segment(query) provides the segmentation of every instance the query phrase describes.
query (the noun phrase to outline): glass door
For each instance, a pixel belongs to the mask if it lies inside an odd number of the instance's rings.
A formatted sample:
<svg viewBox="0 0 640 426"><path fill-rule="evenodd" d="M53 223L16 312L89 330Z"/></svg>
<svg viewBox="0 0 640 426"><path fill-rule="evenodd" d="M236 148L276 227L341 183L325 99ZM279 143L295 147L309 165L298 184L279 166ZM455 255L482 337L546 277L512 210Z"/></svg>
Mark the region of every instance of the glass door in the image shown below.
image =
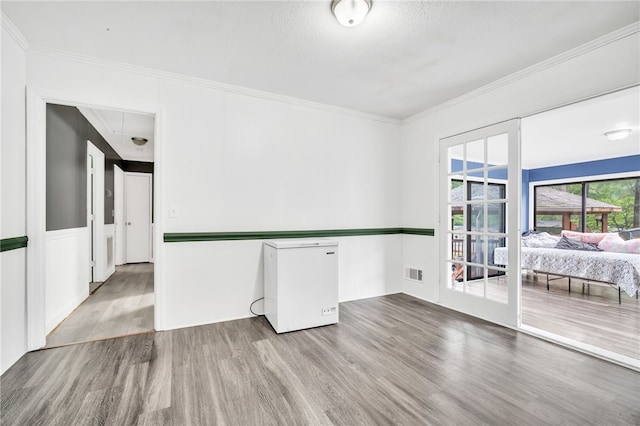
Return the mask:
<svg viewBox="0 0 640 426"><path fill-rule="evenodd" d="M502 236L506 233L505 203L488 204L487 212L487 229L494 235L487 235L487 245L486 250L480 238L468 238L466 250L471 261L478 264L484 262L485 251L488 258L488 264L494 264L494 256L495 248L505 246L506 238ZM483 229L485 218L485 211L484 206L478 202L484 194L484 182L467 181L467 201L477 201L467 205L466 229L477 231ZM506 184L488 182L487 187L488 199L495 200L502 200L506 198ZM481 279L484 275L484 269L473 266L467 266L466 275L469 281ZM487 271L489 277L504 275L503 271L496 269L492 269Z"/></svg>
<svg viewBox="0 0 640 426"><path fill-rule="evenodd" d="M520 281L519 262L520 195L521 191L520 160L519 120L512 120L440 140L441 213L440 236L440 263L443 273L440 283L440 302L445 306L498 323L518 326Z"/></svg>

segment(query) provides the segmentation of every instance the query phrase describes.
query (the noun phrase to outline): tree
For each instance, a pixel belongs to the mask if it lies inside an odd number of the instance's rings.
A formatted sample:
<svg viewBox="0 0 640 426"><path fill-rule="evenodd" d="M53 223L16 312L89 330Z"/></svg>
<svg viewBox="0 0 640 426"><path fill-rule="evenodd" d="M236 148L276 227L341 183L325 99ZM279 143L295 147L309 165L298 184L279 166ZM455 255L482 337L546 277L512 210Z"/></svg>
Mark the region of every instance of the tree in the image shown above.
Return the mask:
<svg viewBox="0 0 640 426"><path fill-rule="evenodd" d="M583 184L587 192L587 197L620 207L622 211L610 213L608 217L609 229L611 231L628 229L640 227L640 178L635 177L615 180L610 180L554 185L553 187L558 190L578 195L582 194ZM595 231L600 229L600 224L601 216L596 213L591 214L587 214L586 228Z"/></svg>

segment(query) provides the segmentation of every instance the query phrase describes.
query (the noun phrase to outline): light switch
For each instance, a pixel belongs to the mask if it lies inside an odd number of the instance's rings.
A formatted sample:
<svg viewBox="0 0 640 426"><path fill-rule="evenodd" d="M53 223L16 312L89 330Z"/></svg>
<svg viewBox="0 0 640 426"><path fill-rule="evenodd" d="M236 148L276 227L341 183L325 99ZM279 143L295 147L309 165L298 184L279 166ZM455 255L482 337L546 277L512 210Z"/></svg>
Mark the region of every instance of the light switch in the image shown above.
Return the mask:
<svg viewBox="0 0 640 426"><path fill-rule="evenodd" d="M176 204L173 204L169 206L169 217L172 218L176 218L180 217L180 206Z"/></svg>

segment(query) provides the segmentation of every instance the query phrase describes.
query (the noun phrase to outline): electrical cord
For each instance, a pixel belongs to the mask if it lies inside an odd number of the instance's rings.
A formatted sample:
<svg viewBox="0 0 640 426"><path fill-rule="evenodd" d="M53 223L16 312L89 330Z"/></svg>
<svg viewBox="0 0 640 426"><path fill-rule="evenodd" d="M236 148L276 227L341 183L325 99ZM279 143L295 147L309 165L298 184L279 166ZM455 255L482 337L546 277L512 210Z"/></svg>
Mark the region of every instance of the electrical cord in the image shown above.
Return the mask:
<svg viewBox="0 0 640 426"><path fill-rule="evenodd" d="M249 308L251 313L256 316L264 316L264 314L259 314L254 312L252 308L255 303L259 301L264 299L264 297L261 297L261 298L254 300L251 304Z"/></svg>

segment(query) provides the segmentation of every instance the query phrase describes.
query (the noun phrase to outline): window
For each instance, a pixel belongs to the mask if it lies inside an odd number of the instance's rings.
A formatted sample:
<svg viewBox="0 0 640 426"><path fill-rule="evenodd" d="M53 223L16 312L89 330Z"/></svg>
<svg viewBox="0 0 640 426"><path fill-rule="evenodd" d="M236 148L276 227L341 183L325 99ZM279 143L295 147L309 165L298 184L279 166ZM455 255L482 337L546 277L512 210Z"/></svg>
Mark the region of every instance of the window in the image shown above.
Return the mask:
<svg viewBox="0 0 640 426"><path fill-rule="evenodd" d="M618 232L625 238L640 237L640 177L629 178L576 182L536 186L534 190L535 231L547 231L552 234L559 235L562 230L571 230L583 232Z"/></svg>
<svg viewBox="0 0 640 426"><path fill-rule="evenodd" d="M487 182L486 191L483 181L466 181L466 191L464 191L462 179L451 179L451 200L458 202L451 206L452 230L454 230L452 241L452 258L483 265L485 249L487 251L488 265L494 266L494 248L499 247L504 247L506 243L506 238L502 236L506 231L506 205L503 201L506 197L506 184L500 183ZM466 272L468 280L484 278L484 272L482 268L475 266L468 266ZM487 276L505 275L502 271L490 269ZM483 201L485 197L495 202L486 203L486 210ZM490 235L480 236L484 232L490 232ZM466 237L466 244L464 236L467 232L472 233ZM466 204L462 199L466 193ZM462 212L466 208L466 215ZM487 218L485 222L485 210Z"/></svg>

